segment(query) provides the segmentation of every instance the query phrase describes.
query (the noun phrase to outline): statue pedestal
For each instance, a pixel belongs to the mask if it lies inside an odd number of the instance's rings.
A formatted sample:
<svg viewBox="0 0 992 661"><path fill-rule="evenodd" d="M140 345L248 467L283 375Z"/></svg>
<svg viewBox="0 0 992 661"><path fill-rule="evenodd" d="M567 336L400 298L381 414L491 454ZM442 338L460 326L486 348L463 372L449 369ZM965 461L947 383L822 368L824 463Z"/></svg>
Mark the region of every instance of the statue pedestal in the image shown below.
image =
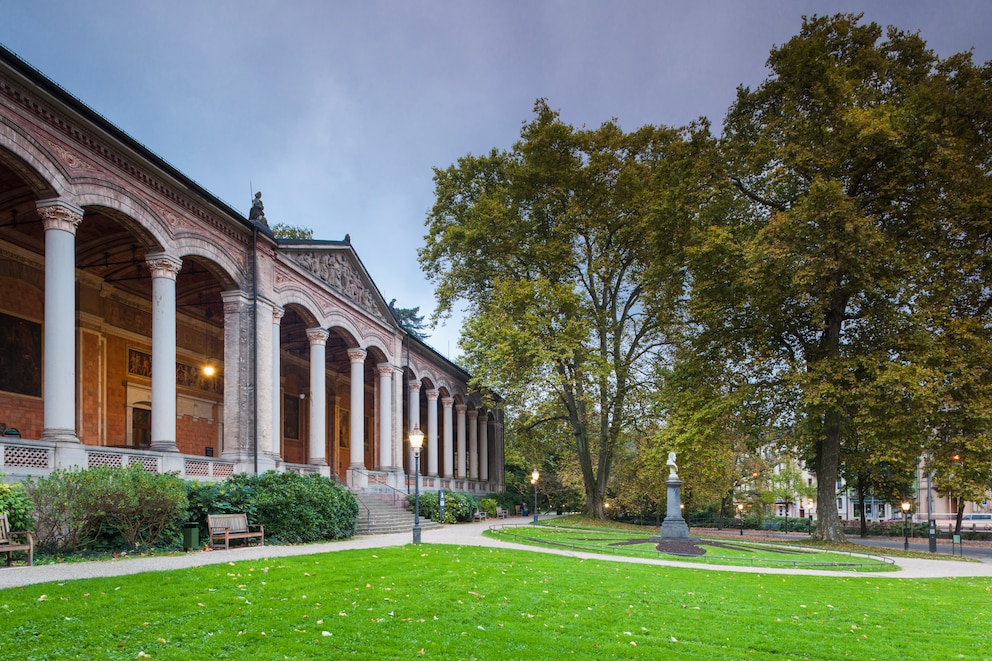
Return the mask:
<svg viewBox="0 0 992 661"><path fill-rule="evenodd" d="M661 527L661 540L667 540L674 539L692 541L698 541L698 538L690 537L688 526L682 515L681 506L681 488L682 482L673 471L666 483L668 492L666 516Z"/></svg>

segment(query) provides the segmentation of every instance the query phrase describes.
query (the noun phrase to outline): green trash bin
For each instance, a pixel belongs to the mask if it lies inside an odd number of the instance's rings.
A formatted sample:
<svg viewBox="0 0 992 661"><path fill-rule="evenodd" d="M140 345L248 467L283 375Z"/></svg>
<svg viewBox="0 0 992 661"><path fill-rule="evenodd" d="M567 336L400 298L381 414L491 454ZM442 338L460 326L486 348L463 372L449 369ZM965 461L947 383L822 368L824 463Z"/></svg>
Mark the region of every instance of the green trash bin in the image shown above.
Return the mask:
<svg viewBox="0 0 992 661"><path fill-rule="evenodd" d="M191 550L199 548L199 529L197 523L187 523L183 525L183 546L184 550Z"/></svg>

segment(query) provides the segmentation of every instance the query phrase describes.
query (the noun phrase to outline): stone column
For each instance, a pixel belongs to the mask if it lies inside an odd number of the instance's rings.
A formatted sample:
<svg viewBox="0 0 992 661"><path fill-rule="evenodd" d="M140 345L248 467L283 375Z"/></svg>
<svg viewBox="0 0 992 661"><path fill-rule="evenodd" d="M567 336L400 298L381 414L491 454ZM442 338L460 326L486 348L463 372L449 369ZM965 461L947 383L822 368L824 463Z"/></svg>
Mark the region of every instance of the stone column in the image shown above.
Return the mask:
<svg viewBox="0 0 992 661"><path fill-rule="evenodd" d="M364 363L367 353L364 349L349 349L347 353L350 361L350 460L349 469L364 469Z"/></svg>
<svg viewBox="0 0 992 661"><path fill-rule="evenodd" d="M452 415L453 397L444 397L441 399L443 410L443 441L444 449L443 456L442 475L446 478L453 478L453 457L454 453L453 442L453 422Z"/></svg>
<svg viewBox="0 0 992 661"><path fill-rule="evenodd" d="M457 457L456 478L461 479L466 479L466 413L467 407L463 404L459 404L455 406L457 425L456 435L457 451Z"/></svg>
<svg viewBox="0 0 992 661"><path fill-rule="evenodd" d="M402 467L403 431L404 424L403 413L403 391L404 371L402 367L394 366L392 382L393 390L392 406L393 410L393 437L391 466L390 470L395 472Z"/></svg>
<svg viewBox="0 0 992 661"><path fill-rule="evenodd" d="M326 453L326 343L329 336L329 332L321 328L306 329L310 350L310 397L311 401L309 415L310 428L309 439L309 464L321 466L327 466Z"/></svg>
<svg viewBox="0 0 992 661"><path fill-rule="evenodd" d="M224 306L224 415L222 454L236 461L250 461L251 440L249 436L251 425L252 402L250 396L251 381L249 348L250 344L250 322L251 298L241 291L234 290L221 293ZM243 467L238 470L249 470Z"/></svg>
<svg viewBox="0 0 992 661"><path fill-rule="evenodd" d="M420 420L420 394L421 382L412 380L408 382L408 431L412 431L415 427L423 430ZM412 448L408 446L407 451L407 464L410 475L415 471L415 460Z"/></svg>
<svg viewBox="0 0 992 661"><path fill-rule="evenodd" d="M392 466L392 383L393 368L388 362L378 364L377 369L379 380L379 470L389 471Z"/></svg>
<svg viewBox="0 0 992 661"><path fill-rule="evenodd" d="M489 451L488 428L488 412L482 412L479 421L479 476L481 481L488 481L489 477Z"/></svg>
<svg viewBox="0 0 992 661"><path fill-rule="evenodd" d="M281 390L281 336L280 332L281 324L281 319L284 315L284 309L275 306L272 311L272 322L271 326L272 338L272 424L271 451L277 455L281 455L282 423L280 414L282 401Z"/></svg>
<svg viewBox="0 0 992 661"><path fill-rule="evenodd" d="M438 402L439 392L435 389L430 389L426 394L428 403L427 408L428 427L427 432L427 463L428 475L436 477L438 473Z"/></svg>
<svg viewBox="0 0 992 661"><path fill-rule="evenodd" d="M181 260L164 253L147 254L146 261L151 272L152 284L152 422L150 450L176 452L176 418L177 414L176 363L176 279L181 267Z"/></svg>
<svg viewBox="0 0 992 661"><path fill-rule="evenodd" d="M468 426L469 480L478 480L479 476L478 471L478 425L477 421L478 417L478 410L472 409L467 412Z"/></svg>
<svg viewBox="0 0 992 661"><path fill-rule="evenodd" d="M255 432L259 461L259 470L263 471L272 464L273 424L272 418L274 405L273 398L274 390L278 385L278 378L274 378L273 370L273 355L272 332L273 306L265 300L257 300L255 304L255 347L251 359L255 361L254 378L255 393L254 398Z"/></svg>
<svg viewBox="0 0 992 661"><path fill-rule="evenodd" d="M45 276L43 358L43 425L42 440L79 442L76 432L75 313L76 308L75 269L75 232L83 217L83 209L63 201L55 200L37 204L38 213L43 222L45 241Z"/></svg>

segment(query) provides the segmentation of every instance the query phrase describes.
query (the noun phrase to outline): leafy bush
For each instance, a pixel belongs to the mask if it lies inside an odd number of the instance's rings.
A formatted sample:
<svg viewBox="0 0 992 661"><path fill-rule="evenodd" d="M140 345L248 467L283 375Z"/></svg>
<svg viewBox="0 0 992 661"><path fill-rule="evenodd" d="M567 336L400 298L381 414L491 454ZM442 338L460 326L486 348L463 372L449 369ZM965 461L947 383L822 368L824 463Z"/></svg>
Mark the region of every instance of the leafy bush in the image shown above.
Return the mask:
<svg viewBox="0 0 992 661"><path fill-rule="evenodd" d="M0 512L7 514L11 530L16 531L34 531L35 523L31 515L33 504L22 483L6 483L0 482Z"/></svg>
<svg viewBox="0 0 992 661"><path fill-rule="evenodd" d="M250 523L257 523L256 511L251 498L252 488L244 483L227 480L223 482L206 482L190 481L186 483L188 506L186 522L198 524L200 540L207 540L207 514L245 513Z"/></svg>
<svg viewBox="0 0 992 661"><path fill-rule="evenodd" d="M496 518L496 508L498 504L497 500L495 498L487 497L480 500L480 509L484 511L489 518Z"/></svg>
<svg viewBox="0 0 992 661"><path fill-rule="evenodd" d="M291 472L268 471L258 475L241 474L232 477L225 484L227 489L245 489L251 503L251 510L245 510L252 522L265 526L266 536L284 543L305 543L348 538L354 534L359 509L357 501L350 491L321 475L302 475Z"/></svg>
<svg viewBox="0 0 992 661"><path fill-rule="evenodd" d="M469 494L450 491L445 491L445 507L444 520L440 521L439 495L434 490L420 493L420 516L442 523L471 522L475 512L480 506L479 499ZM410 511L414 510L415 495L409 495L407 499ZM495 500L493 506L495 514Z"/></svg>
<svg viewBox="0 0 992 661"><path fill-rule="evenodd" d="M55 470L48 476L28 483L24 486L34 505L37 519L36 533L40 547L55 552L78 551L90 548L136 548L143 545L153 545L164 539L174 543L178 533L178 522L184 519L187 505L186 490L181 480L174 475L147 473L139 466L123 468L100 467L84 470Z"/></svg>

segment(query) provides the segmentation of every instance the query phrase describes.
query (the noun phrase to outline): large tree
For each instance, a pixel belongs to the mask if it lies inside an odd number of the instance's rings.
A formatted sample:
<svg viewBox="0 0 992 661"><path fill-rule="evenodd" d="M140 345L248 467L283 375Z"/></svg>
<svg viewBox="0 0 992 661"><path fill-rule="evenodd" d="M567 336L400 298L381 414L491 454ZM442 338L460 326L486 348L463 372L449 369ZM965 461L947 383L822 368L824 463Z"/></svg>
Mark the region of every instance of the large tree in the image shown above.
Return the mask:
<svg viewBox="0 0 992 661"><path fill-rule="evenodd" d="M772 75L756 89L741 88L725 122L722 146L735 199L726 205L724 216L704 231L695 253L693 300L700 325L719 331L756 374L755 385L767 384L766 395L782 402L782 425L793 429L792 440L818 476L817 536L830 540L843 540L835 497L844 443L864 423L860 404L865 392L873 391L880 376L914 385L907 397L921 397L928 383L907 379L920 348L916 306L923 303L918 283L928 254L919 239L938 221L939 178L962 152L933 119L950 116L933 95L933 81L951 75L919 36L860 22L861 16L842 15L805 19L800 34L772 51L767 63ZM903 430L905 444L923 448L923 428Z"/></svg>
<svg viewBox="0 0 992 661"><path fill-rule="evenodd" d="M520 139L510 150L460 158L452 167L435 170L436 202L428 216L426 246L419 251L423 270L435 281L439 314L447 314L460 299L468 306L462 344L477 384L496 391L532 425L559 425L570 434L585 488L585 513L603 518L606 488L621 445L630 441L654 363L662 354L674 299L682 293L681 271L677 266L681 216L670 214L674 163L688 163L696 142L705 142L706 126L683 130L648 126L627 134L613 121L594 129L577 129L567 124L543 101L536 102L534 119L523 126ZM670 239L661 250L650 250L644 238L648 226L667 226ZM672 266L654 270L660 274L646 291L644 276L646 264Z"/></svg>

